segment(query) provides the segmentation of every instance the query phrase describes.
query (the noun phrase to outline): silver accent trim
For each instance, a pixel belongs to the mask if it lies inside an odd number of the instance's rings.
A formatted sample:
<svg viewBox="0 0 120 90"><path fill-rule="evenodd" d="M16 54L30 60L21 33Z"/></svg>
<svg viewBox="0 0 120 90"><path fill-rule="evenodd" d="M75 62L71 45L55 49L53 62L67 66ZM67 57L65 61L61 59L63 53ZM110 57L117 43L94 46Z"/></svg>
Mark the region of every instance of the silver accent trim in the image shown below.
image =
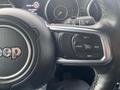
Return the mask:
<svg viewBox="0 0 120 90"><path fill-rule="evenodd" d="M49 20L47 14L47 9L49 4L51 0L48 0L45 6L44 12L45 14L46 19Z"/></svg>
<svg viewBox="0 0 120 90"><path fill-rule="evenodd" d="M102 43L104 55L100 60L78 60L74 59L76 60L61 58L62 57L58 57L57 63L65 65L94 65L105 64L109 63L112 59L111 51L110 46L109 40L107 36L99 31L97 30L88 29L84 28L76 27L67 26L57 25L47 25L51 31L55 31L62 32L60 31L66 32L64 31L69 32L71 32L78 33L76 32L81 33L79 32L85 33L89 33L94 34L100 37Z"/></svg>
<svg viewBox="0 0 120 90"><path fill-rule="evenodd" d="M31 66L32 65L29 66L25 72L21 75L20 76L18 75L22 73L20 72L23 72L24 69L26 69L27 66L30 61L32 51L31 48L30 44L27 38L26 37L21 31L14 27L9 25L0 25L0 29L2 27L3 29L3 27L12 29L16 31L22 36L23 36L24 40L25 40L28 47L28 55L27 60L24 66L23 67L23 68L22 68L16 73L12 75L3 77L1 75L0 78L2 80L11 79L15 77L19 76L17 79L20 78L26 74ZM7 83L5 80L4 83ZM13 81L15 81L14 79Z"/></svg>
<svg viewBox="0 0 120 90"><path fill-rule="evenodd" d="M87 13L89 17L90 15L90 11L89 13L90 9L90 8L93 2L93 0L90 0L90 1L87 7Z"/></svg>

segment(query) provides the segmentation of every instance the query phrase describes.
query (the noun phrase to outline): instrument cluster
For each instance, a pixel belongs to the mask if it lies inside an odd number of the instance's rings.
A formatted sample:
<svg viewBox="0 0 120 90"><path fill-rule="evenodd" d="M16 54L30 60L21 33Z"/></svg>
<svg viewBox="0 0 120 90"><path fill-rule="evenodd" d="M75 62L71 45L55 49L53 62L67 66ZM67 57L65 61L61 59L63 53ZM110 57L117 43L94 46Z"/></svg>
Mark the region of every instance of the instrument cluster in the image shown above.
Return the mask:
<svg viewBox="0 0 120 90"><path fill-rule="evenodd" d="M14 7L24 9L29 11L34 14L38 15L42 17L46 20L47 20L48 23L62 23L62 25L65 21L66 20L70 18L73 19L80 17L89 16L93 15L93 17L94 17L96 21L100 19L100 13L98 13L100 10L99 6L93 1L95 0L10 0L10 1Z"/></svg>

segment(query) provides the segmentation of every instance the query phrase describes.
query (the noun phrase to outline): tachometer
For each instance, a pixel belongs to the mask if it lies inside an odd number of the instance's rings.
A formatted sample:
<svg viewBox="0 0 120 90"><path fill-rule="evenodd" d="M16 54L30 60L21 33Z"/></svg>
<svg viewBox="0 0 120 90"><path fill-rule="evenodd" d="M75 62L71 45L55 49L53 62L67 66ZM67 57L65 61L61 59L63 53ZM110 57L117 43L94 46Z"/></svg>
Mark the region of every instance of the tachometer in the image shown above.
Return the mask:
<svg viewBox="0 0 120 90"><path fill-rule="evenodd" d="M77 1L78 0L48 0L48 1L45 8L45 15L48 21L52 23L59 23L64 21L65 19L70 18L76 18L79 14L79 7Z"/></svg>
<svg viewBox="0 0 120 90"><path fill-rule="evenodd" d="M59 6L55 8L53 12L54 13L54 17L58 20L64 20L68 15L68 9L66 7L62 6Z"/></svg>

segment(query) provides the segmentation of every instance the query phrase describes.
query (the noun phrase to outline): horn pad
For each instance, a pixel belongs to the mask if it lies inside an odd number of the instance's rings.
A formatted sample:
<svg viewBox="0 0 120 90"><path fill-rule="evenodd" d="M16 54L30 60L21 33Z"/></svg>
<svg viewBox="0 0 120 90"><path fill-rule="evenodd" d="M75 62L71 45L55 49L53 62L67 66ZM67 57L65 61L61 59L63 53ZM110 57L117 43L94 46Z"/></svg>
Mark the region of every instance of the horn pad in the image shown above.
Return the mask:
<svg viewBox="0 0 120 90"><path fill-rule="evenodd" d="M38 87L47 82L53 74L54 73L55 63L54 45L53 40L51 34L48 29L43 19L28 12L23 10L12 8L8 8L6 9L0 9L0 88L2 88L7 87L5 86L12 87L23 83L31 82L34 87ZM37 85L36 83L37 80Z"/></svg>

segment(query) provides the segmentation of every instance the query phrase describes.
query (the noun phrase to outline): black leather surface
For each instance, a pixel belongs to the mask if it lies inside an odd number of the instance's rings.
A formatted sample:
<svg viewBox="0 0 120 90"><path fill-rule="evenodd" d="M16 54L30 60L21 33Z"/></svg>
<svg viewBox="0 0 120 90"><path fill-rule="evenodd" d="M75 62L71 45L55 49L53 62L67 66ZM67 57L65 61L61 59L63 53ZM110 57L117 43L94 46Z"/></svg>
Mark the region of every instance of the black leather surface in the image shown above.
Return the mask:
<svg viewBox="0 0 120 90"><path fill-rule="evenodd" d="M113 90L114 87L116 83L120 78L119 79L120 71L120 39L119 41L120 37L120 29L119 31L120 26L119 23L120 25L119 19L120 21L120 15L119 11L120 11L118 7L119 7L117 3L117 0L97 0L102 10L102 17L100 22L94 26L91 27L95 27L93 28L100 30L107 35L110 39L111 48L112 56L112 61L109 65L93 67L96 73L96 76L93 84L90 90Z"/></svg>
<svg viewBox="0 0 120 90"><path fill-rule="evenodd" d="M51 83L50 86L48 83L48 87L47 90L89 90L90 86L85 82L81 80L67 80L63 81L55 83Z"/></svg>

